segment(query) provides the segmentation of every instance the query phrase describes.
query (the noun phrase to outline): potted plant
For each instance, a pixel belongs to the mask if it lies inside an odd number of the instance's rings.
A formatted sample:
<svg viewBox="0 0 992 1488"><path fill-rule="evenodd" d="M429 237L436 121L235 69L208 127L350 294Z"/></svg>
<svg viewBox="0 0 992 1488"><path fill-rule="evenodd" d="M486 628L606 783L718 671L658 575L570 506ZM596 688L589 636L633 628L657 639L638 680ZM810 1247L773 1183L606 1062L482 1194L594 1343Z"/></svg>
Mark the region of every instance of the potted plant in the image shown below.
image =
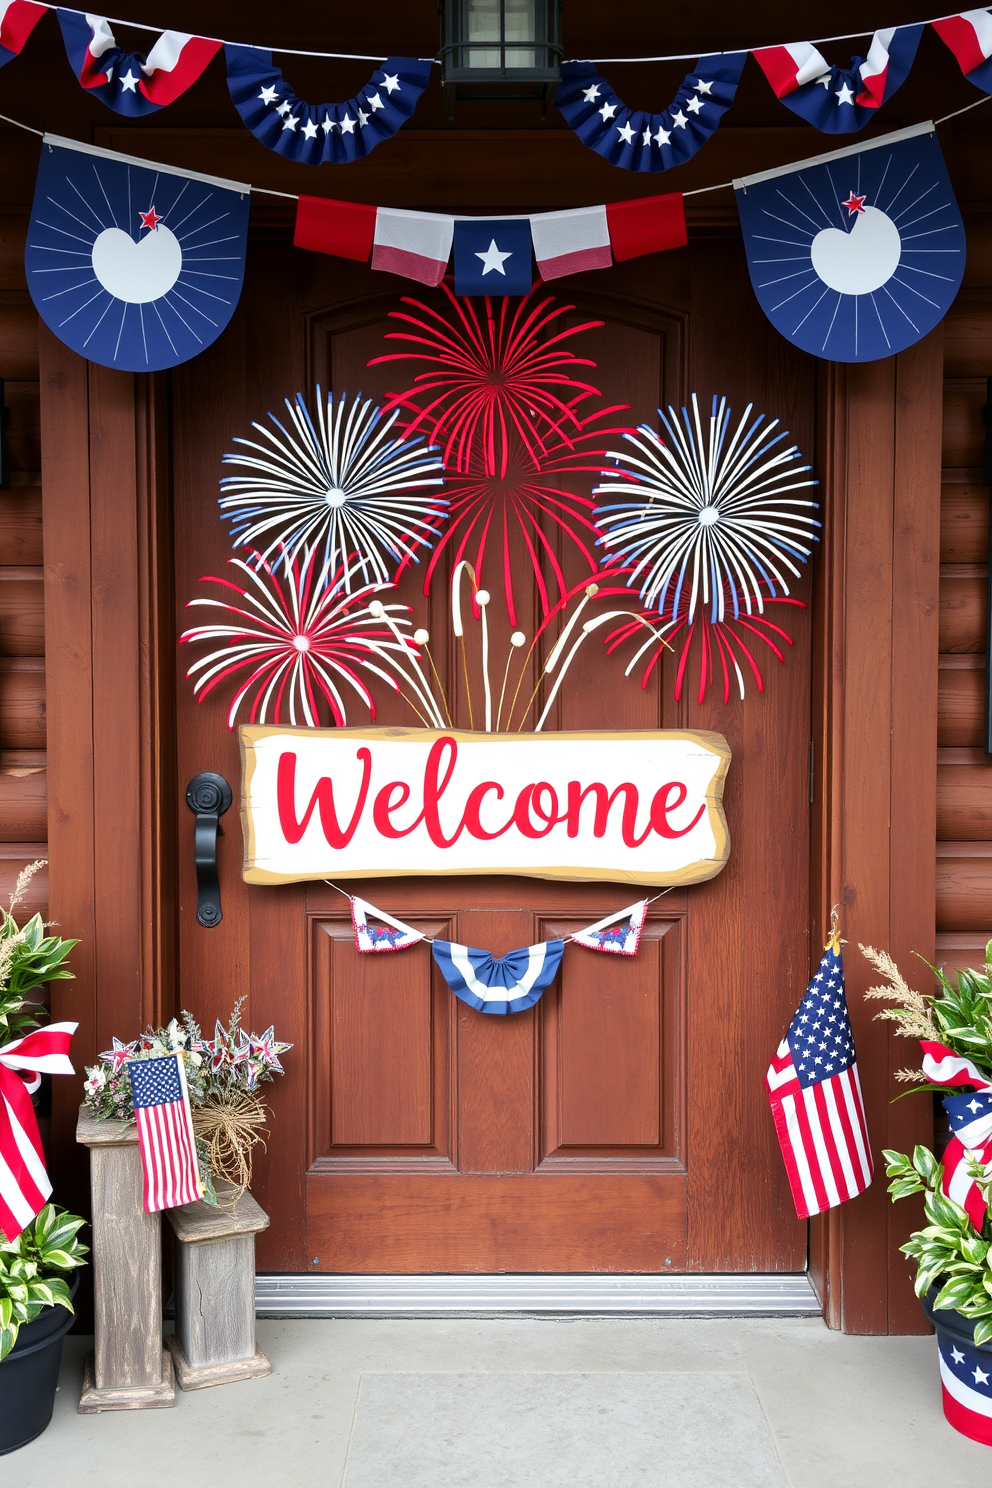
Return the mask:
<svg viewBox="0 0 992 1488"><path fill-rule="evenodd" d="M0 1455L17 1449L42 1433L52 1417L64 1336L71 1324L77 1279L73 1274L83 1263L87 1249L77 1237L85 1221L48 1203L16 1234L0 1229ZM0 910L0 1053L29 1036L44 1026L49 1014L40 999L40 990L49 982L74 976L63 963L77 942L46 934L46 927L37 913L22 928L13 916L32 876L44 865L40 860L20 874L7 912ZM20 1092L19 1075L15 1068L2 1072ZM41 1083L37 1074L28 1092Z"/></svg>
<svg viewBox="0 0 992 1488"><path fill-rule="evenodd" d="M0 1244L0 1454L8 1453L31 1441L47 1428L53 1413L64 1336L71 1325L74 1310L72 1300L79 1278L65 1279L83 1264L87 1249L77 1237L85 1221L48 1203L14 1240Z"/></svg>
<svg viewBox="0 0 992 1488"><path fill-rule="evenodd" d="M878 1015L896 1023L899 1035L918 1040L924 1053L921 1068L898 1070L896 1079L928 1092L942 1089L953 1134L942 1163L929 1149L918 1144L911 1158L894 1150L883 1151L893 1201L922 1192L926 1223L900 1248L916 1265L915 1289L937 1334L944 1412L950 1424L970 1438L992 1446L992 1222L989 1211L992 1182L992 942L988 943L985 970L961 970L953 982L935 967L940 989L932 993L918 993L907 984L892 959L868 946L860 948L887 984L870 989L866 996L893 1002Z"/></svg>

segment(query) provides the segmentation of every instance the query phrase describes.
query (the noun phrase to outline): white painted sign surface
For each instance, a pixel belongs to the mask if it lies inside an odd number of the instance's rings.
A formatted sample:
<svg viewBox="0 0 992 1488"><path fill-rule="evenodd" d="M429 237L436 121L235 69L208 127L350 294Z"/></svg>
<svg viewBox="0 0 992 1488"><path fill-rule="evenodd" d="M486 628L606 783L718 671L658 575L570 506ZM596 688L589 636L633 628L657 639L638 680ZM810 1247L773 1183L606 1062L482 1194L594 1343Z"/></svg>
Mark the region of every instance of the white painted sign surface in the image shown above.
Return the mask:
<svg viewBox="0 0 992 1488"><path fill-rule="evenodd" d="M649 885L687 884L716 876L730 853L721 793L731 753L718 733L680 731L509 735L392 728L322 730L245 726L240 729L243 767L242 814L245 842L244 877L248 883L269 884L310 879L382 876L503 873L545 878L610 880Z"/></svg>

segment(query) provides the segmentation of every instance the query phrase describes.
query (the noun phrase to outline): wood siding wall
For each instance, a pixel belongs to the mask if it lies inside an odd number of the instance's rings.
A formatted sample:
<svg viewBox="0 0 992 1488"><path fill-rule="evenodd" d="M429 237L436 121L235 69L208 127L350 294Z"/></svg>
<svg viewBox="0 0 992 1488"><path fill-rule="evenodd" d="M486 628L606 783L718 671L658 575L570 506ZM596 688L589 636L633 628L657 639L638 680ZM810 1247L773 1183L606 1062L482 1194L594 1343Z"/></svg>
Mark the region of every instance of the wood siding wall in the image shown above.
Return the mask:
<svg viewBox="0 0 992 1488"><path fill-rule="evenodd" d="M992 760L984 751L990 490L982 481L986 379L992 375L992 284L969 284L946 321L942 472L937 785L936 942L938 963L950 969L983 963L986 942L992 937ZM991 228L969 224L969 258L980 267L987 261Z"/></svg>
<svg viewBox="0 0 992 1488"><path fill-rule="evenodd" d="M8 417L7 436L11 468L7 487L0 490L0 905L6 906L20 870L28 863L47 856L46 698L39 387L38 320L27 291L23 265L23 247L27 221L23 214L0 214L0 376L4 381ZM17 916L48 911L48 870L42 869L34 878Z"/></svg>

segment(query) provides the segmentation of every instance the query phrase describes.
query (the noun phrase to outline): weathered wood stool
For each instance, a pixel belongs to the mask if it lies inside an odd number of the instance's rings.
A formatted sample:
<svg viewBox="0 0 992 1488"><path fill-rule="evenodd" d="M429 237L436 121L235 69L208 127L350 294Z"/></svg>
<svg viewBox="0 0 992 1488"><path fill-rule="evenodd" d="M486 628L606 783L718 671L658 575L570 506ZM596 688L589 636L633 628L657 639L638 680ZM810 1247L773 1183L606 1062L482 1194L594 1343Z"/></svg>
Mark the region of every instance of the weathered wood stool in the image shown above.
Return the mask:
<svg viewBox="0 0 992 1488"><path fill-rule="evenodd" d="M172 1358L162 1344L162 1288L160 1215L144 1213L142 1174L135 1123L96 1119L85 1105L80 1107L76 1134L77 1142L90 1148L92 1215L92 1260L94 1284L95 1350L86 1360L79 1410L82 1414L114 1410L170 1407L175 1404Z"/></svg>
<svg viewBox="0 0 992 1488"><path fill-rule="evenodd" d="M218 1208L199 1202L166 1211L176 1239L175 1270L175 1335L167 1340L174 1362L177 1381L184 1391L268 1375L272 1367L255 1342L255 1235L269 1226L269 1218L247 1191L232 1203L233 1185L217 1184Z"/></svg>

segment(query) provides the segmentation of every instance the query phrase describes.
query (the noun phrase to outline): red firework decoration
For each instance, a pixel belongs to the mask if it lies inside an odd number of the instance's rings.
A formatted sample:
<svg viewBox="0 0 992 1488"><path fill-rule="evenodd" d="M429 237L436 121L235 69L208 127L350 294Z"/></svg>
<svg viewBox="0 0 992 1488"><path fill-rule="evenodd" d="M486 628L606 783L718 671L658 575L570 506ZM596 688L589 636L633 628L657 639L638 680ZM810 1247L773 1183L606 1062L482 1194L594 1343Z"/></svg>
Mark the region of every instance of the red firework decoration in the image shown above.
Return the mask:
<svg viewBox="0 0 992 1488"><path fill-rule="evenodd" d="M194 692L201 702L219 684L239 673L239 685L228 712L228 726L233 729L240 705L252 694L248 722L279 724L285 703L291 725L319 726L322 707L327 707L336 726L347 724L345 693L355 692L375 719L375 703L358 669L373 673L398 693L406 677L402 659L418 656L415 646L396 630L407 625L408 606L372 604L376 596L393 588L393 584L368 584L347 593L343 569L332 573L317 559L317 546L287 562L281 553L270 563L248 548L249 561L236 557L228 562L239 573L239 581L209 575L200 582L218 585L235 598L197 598L188 602L187 608L206 606L223 613L215 622L188 630L180 638L181 642L216 641L224 643L191 665L186 676L195 677Z"/></svg>
<svg viewBox="0 0 992 1488"><path fill-rule="evenodd" d="M745 694L745 671L751 671L758 691L765 690L758 658L764 654L755 643L759 640L781 663L786 660L784 648L794 644L785 630L762 613L734 616L728 595L726 617L721 621L711 621L709 608L699 607L690 622L688 612L690 597L688 586L681 597L675 619L661 620L656 610L643 612L656 631L676 652L675 700L681 700L683 686L688 680L694 641L698 640L697 653L698 675L697 702L702 703L709 686L721 679L724 704L729 702L734 681L741 700ZM626 669L627 676L645 658L641 687L646 687L665 646L656 638L643 639L643 629L632 619L606 636L606 650L610 654L631 638L642 641ZM785 605L805 609L805 602L794 598L770 594L762 581L764 609L772 605Z"/></svg>
<svg viewBox="0 0 992 1488"><path fill-rule="evenodd" d="M556 303L552 296L474 300L460 299L443 283L447 314L412 297L403 299L411 310L391 312L389 317L405 327L385 336L405 347L376 358L368 365L410 361L425 364L407 391L390 394L385 408L400 407L410 416L404 434L425 433L430 443L440 445L446 469L444 495L450 501L449 520L425 573L425 594L443 553L449 550L455 561L469 557L481 586L487 553L500 546L503 586L510 622L517 622L511 571L511 548L519 533L532 569L544 615L556 603L548 578L561 595L567 588L551 535L557 530L577 548L590 575L597 571L591 499L560 488L561 476L600 472L605 454L603 441L625 431L629 425L607 427L605 421L627 408L622 404L583 413L583 406L601 397L600 391L577 373L597 365L566 345L573 338L604 323L594 320L568 327L560 322L575 306Z"/></svg>

